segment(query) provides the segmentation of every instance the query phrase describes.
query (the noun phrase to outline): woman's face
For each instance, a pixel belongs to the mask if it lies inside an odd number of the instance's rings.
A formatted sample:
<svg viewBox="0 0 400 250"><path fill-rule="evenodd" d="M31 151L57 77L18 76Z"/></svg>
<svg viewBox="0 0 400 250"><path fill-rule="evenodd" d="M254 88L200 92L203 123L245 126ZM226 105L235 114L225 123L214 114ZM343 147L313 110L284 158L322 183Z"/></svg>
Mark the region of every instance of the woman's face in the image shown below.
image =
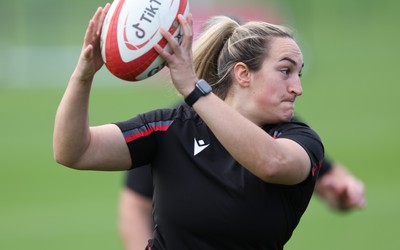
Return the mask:
<svg viewBox="0 0 400 250"><path fill-rule="evenodd" d="M281 122L290 120L294 114L294 104L296 97L302 95L302 90L300 78L302 69L304 64L302 54L298 46L294 40L290 38L275 38L270 45L268 56L264 61L261 69L252 75L251 93L257 109L256 115L260 120L255 122L260 124Z"/></svg>

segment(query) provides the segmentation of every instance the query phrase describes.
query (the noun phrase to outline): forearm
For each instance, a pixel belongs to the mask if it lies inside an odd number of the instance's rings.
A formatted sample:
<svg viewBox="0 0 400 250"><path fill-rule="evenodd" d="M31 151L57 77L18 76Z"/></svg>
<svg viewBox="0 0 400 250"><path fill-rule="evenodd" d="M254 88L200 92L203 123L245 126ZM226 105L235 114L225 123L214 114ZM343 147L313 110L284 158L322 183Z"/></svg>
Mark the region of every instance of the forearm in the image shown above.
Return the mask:
<svg viewBox="0 0 400 250"><path fill-rule="evenodd" d="M303 180L308 174L310 165L308 156L302 157L298 157L299 154L307 154L298 146L293 147L294 142L289 142L289 140L275 140L257 125L246 118L233 109L215 95L211 94L201 98L193 106L196 111L202 118L224 146L237 161L251 172L265 181L284 184L294 184ZM293 154L288 154L288 149ZM293 165L296 160L296 166Z"/></svg>
<svg viewBox="0 0 400 250"><path fill-rule="evenodd" d="M53 142L54 156L57 162L67 166L73 166L78 160L88 146L90 141L89 120L89 116L88 112L89 106L89 99L91 84L91 80L84 81L80 81L78 75L74 74L71 77L70 81L58 108L56 115L54 129Z"/></svg>

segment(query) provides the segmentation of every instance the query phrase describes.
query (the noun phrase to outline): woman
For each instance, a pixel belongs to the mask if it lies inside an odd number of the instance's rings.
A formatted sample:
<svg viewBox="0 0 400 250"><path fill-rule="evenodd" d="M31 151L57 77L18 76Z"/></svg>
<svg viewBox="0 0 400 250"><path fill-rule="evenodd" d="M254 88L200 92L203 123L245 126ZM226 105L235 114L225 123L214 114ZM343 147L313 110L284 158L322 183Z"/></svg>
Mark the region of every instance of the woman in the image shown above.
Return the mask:
<svg viewBox="0 0 400 250"><path fill-rule="evenodd" d="M175 109L154 110L126 121L94 127L89 126L88 104L92 82L95 74L102 66L99 42L102 21L109 8L108 4L103 8L99 8L90 22L86 33L80 58L57 111L54 134L54 155L58 163L77 169L102 170L125 170L138 167L151 163L154 187L154 217L155 225L153 239L149 241L149 249L282 249L296 227L310 200L323 155L323 146L317 134L303 123L291 122L296 98L302 94L300 79L303 62L302 54L291 33L284 28L261 22L251 22L242 26L228 17L217 17L212 20L192 51L192 17L178 17L184 34L181 46L166 30L160 30L172 48L172 54L155 45L156 50L167 62L174 86L191 107L181 106Z"/></svg>

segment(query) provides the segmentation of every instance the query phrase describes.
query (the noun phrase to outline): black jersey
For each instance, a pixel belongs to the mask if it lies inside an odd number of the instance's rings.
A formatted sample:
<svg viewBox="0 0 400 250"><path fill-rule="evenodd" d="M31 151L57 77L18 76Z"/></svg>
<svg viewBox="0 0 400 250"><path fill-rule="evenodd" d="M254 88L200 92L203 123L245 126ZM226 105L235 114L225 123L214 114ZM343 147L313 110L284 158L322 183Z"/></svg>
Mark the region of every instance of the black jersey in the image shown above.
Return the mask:
<svg viewBox="0 0 400 250"><path fill-rule="evenodd" d="M307 151L312 164L309 177L300 184L290 186L266 183L242 167L224 148L206 125L192 109L183 106L175 109L156 110L136 117L128 121L117 123L123 133L130 151L134 168L151 164L154 185L153 212L155 225L153 249L282 249L296 227L310 200L321 161L323 157L323 146L317 134L304 124L291 122L265 126L264 130L275 138L288 138L297 142Z"/></svg>
<svg viewBox="0 0 400 250"><path fill-rule="evenodd" d="M124 182L124 186L132 191L148 198L152 200L153 192L153 186L152 182L153 182L151 173L150 164L144 167L136 168L132 169L126 173ZM330 159L325 155L322 166L319 172L318 177L322 176L329 172L332 168L332 163ZM291 121L297 122L301 122L303 120L296 116Z"/></svg>

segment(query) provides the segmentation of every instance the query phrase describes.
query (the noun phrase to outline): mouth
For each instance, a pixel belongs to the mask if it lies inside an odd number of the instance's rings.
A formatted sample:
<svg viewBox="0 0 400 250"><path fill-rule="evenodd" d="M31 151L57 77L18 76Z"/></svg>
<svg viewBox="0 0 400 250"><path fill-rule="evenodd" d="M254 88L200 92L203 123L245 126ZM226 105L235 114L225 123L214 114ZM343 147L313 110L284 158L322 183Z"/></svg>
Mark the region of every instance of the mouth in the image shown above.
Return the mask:
<svg viewBox="0 0 400 250"><path fill-rule="evenodd" d="M288 99L290 100L285 100L284 103L288 103L286 104L290 107L289 108L293 110L294 108L295 100L293 99Z"/></svg>
<svg viewBox="0 0 400 250"><path fill-rule="evenodd" d="M295 98L291 98L290 99L286 99L282 102L292 103L293 105L295 102Z"/></svg>

